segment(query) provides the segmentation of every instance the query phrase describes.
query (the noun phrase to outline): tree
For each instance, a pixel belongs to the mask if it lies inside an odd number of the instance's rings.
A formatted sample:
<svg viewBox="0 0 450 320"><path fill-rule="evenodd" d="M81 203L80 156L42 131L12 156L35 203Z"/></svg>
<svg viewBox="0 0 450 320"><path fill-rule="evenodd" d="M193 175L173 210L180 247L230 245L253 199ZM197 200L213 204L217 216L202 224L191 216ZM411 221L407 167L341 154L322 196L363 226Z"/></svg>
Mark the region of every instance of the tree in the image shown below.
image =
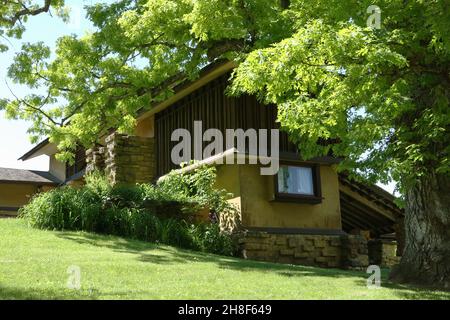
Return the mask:
<svg viewBox="0 0 450 320"><path fill-rule="evenodd" d="M2 0L0 3L0 37L7 41L7 37L11 37L20 38L25 30L24 24L30 16L35 16L44 13L49 13L52 7L57 10L59 14L66 15L63 11L59 11L64 6L64 0L46 0L42 1L24 0ZM8 49L7 45L0 42L0 52L5 51Z"/></svg>
<svg viewBox="0 0 450 320"><path fill-rule="evenodd" d="M294 35L269 47L251 52L235 73L233 88L234 92L246 92L256 94L267 103L275 103L280 106L279 119L291 136L299 143L303 156L326 154L331 151L346 158L341 168L355 169L369 179L387 180L393 178L399 182L406 201L405 223L406 245L400 265L391 275L393 280L414 282L450 288L450 106L450 3L446 1L390 1L377 1L382 13L379 29L372 26L370 14L379 14L380 10L370 6L370 1L360 6L354 1L315 1L307 7L306 1L292 1L291 10L297 18ZM339 144L325 146L315 143L322 138L339 138Z"/></svg>
<svg viewBox="0 0 450 320"><path fill-rule="evenodd" d="M45 95L32 94L0 103L10 117L33 120L31 132L35 137L46 135L59 144L60 158L69 160L77 143L92 145L109 127L128 132L134 127L137 111L169 96L174 85L186 79L196 78L201 67L220 58L232 59L239 63L232 77L231 94L252 93L266 103L276 103L279 107L279 119L283 128L299 146L304 158L332 153L345 158L340 167L370 180L398 180L406 202L406 247L398 272L394 273L395 279L445 286L450 286L450 160L450 117L449 98L450 42L448 1L398 0L378 1L379 9L370 5L372 1L304 0L281 1L269 0L121 0L110 5L96 4L87 8L89 18L96 28L95 32L80 38L66 36L59 40L55 59L50 60L50 50L41 43L25 45L9 70L9 76L18 83L47 90ZM316 143L325 139L335 144Z"/></svg>

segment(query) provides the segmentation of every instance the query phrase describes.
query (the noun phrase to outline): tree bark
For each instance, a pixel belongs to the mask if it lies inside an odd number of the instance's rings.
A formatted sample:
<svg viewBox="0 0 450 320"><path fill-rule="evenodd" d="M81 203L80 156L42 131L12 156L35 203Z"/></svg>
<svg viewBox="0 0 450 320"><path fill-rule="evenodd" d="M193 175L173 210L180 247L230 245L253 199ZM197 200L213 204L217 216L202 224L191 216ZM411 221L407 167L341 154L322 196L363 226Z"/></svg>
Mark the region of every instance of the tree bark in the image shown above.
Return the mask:
<svg viewBox="0 0 450 320"><path fill-rule="evenodd" d="M411 187L406 196L405 221L405 247L400 264L391 271L391 280L402 283L412 283L446 289L450 289L450 176L432 173L421 178Z"/></svg>

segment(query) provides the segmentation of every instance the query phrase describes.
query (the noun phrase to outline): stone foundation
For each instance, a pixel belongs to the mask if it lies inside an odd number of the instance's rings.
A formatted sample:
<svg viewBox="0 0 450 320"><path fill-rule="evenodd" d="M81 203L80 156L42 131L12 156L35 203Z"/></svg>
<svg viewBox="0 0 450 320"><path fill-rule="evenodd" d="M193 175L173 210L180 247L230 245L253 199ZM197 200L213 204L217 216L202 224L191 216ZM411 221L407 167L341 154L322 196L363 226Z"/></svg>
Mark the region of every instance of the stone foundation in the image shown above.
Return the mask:
<svg viewBox="0 0 450 320"><path fill-rule="evenodd" d="M395 241L381 240L370 240L368 244L370 261L370 264L377 265L381 267L390 268L400 262L401 257L396 255L398 251L397 248L397 244Z"/></svg>
<svg viewBox="0 0 450 320"><path fill-rule="evenodd" d="M369 264L369 259L368 244L366 238L362 235L345 235L340 237L341 241L342 257L341 263L343 268L358 269L365 269Z"/></svg>
<svg viewBox="0 0 450 320"><path fill-rule="evenodd" d="M282 263L293 264L331 268L366 268L368 265L368 257L367 242L363 237L355 235L316 235L294 234L274 234L263 232L248 231L242 240L241 240L244 258L255 260Z"/></svg>

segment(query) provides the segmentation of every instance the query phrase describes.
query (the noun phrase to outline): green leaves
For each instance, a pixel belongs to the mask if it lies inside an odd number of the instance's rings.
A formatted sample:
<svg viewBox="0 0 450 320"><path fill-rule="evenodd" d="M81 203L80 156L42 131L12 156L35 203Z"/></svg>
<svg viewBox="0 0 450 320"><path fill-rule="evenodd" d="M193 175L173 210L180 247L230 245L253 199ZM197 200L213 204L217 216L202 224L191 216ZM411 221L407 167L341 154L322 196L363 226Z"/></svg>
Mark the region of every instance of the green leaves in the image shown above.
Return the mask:
<svg viewBox="0 0 450 320"><path fill-rule="evenodd" d="M42 41L34 44L26 43L22 45L22 51L16 55L14 62L8 69L8 77L11 78L14 82L27 85L31 88L35 88L39 86L41 81L45 76L43 72L47 65L46 60L50 57L51 51Z"/></svg>
<svg viewBox="0 0 450 320"><path fill-rule="evenodd" d="M298 145L304 158L332 154L346 158L340 168L356 169L367 177L386 181L393 177L406 181L428 170L449 171L449 96L450 78L449 21L446 0L422 1L383 0L376 2L381 11L380 29L373 29L367 25L369 1L307 0L292 0L288 9L283 9L276 0L254 0L206 1L200 0L160 0L144 1L121 0L110 4L95 4L87 8L89 18L98 29L82 38L67 35L58 41L55 59L50 60L50 51L41 44L26 44L8 74L15 81L33 88L45 88L46 94L19 97L13 101L2 101L0 105L10 117L34 120L30 133L35 136L48 135L59 145L62 158L69 158L75 144L92 145L108 128L117 128L122 132L132 132L137 113L170 96L172 87L187 79L195 79L203 66L220 58L231 58L240 63L233 75L233 82L229 90L231 94L254 94L264 102L278 104L280 125Z"/></svg>
<svg viewBox="0 0 450 320"><path fill-rule="evenodd" d="M0 35L1 41L5 40L9 37L16 38L20 38L25 30L25 24L30 16L33 16L49 12L54 8L57 15L66 19L68 15L67 10L64 10L64 0L47 0L43 1L27 0L16 1L10 0L5 0L1 2L0 11ZM0 52L8 50L8 45L0 42Z"/></svg>
<svg viewBox="0 0 450 320"><path fill-rule="evenodd" d="M329 13L322 13L319 8L326 2L316 1L318 14L301 5L302 1L294 1L291 10L297 11L295 15L306 20L292 36L265 49L252 51L234 73L231 94L254 93L266 103L279 104L279 118L282 127L298 145L304 158L327 154L332 150L334 154L346 158L340 168L347 169L357 169L368 178L386 180L393 176L398 177L405 183L423 172L433 170L448 171L449 119L449 90L442 90L442 82L449 88L449 55L444 56L430 49L434 43L432 31L424 32L423 26L430 23L423 10L421 1L406 5L408 10L418 13L414 18L405 17L401 11L406 9L398 2L392 1L383 8L384 23L381 30L372 30L359 23L356 13L341 11L344 5L336 4L336 8L328 7ZM340 144L320 145L318 141L338 138Z"/></svg>

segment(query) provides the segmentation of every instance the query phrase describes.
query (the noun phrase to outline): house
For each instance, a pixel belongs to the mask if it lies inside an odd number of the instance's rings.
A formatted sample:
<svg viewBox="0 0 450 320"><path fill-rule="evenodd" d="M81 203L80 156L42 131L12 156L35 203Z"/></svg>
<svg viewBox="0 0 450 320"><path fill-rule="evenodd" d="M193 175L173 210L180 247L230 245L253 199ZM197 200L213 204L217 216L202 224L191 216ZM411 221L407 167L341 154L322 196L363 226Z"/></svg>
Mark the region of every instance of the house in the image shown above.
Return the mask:
<svg viewBox="0 0 450 320"><path fill-rule="evenodd" d="M244 256L251 259L332 267L361 267L369 265L368 239L380 239L371 247L371 251L378 251L395 246L394 242L381 239L384 234L400 233L403 213L395 204L393 195L375 186L358 183L336 172L336 164L340 161L332 156L310 159L301 159L301 153L284 132L279 133L279 153L277 157L281 169L276 176L261 174L262 163L250 164L252 158L259 158L247 148L231 148L224 140L221 151L206 159L198 159L196 152L192 150L191 157L217 166L218 178L216 184L234 194L230 200L239 207L241 223L245 233L241 240ZM276 106L264 106L254 96L229 97L224 93L230 73L235 65L229 62L220 62L205 68L196 81L188 81L174 88L175 94L166 100L140 112L134 136L114 133L102 139L101 144L87 151L78 150L73 165L62 164L55 159L56 146L46 140L20 158L24 161L43 154L50 156L50 174L67 184L81 183L84 173L95 168L103 168L112 183L139 183L155 181L177 167L173 160L172 150L180 141L172 141L174 131L181 128L190 133L194 133L196 121L201 121L203 131L215 127L226 136L226 129L262 129L273 130L278 128ZM244 159L246 163L223 164L223 159ZM208 142L201 141L203 148ZM266 148L271 149L270 140Z"/></svg>
<svg viewBox="0 0 450 320"><path fill-rule="evenodd" d="M39 192L43 192L55 187L62 182L48 172L27 170L0 168L0 217L16 216L19 208L28 203L32 196Z"/></svg>

